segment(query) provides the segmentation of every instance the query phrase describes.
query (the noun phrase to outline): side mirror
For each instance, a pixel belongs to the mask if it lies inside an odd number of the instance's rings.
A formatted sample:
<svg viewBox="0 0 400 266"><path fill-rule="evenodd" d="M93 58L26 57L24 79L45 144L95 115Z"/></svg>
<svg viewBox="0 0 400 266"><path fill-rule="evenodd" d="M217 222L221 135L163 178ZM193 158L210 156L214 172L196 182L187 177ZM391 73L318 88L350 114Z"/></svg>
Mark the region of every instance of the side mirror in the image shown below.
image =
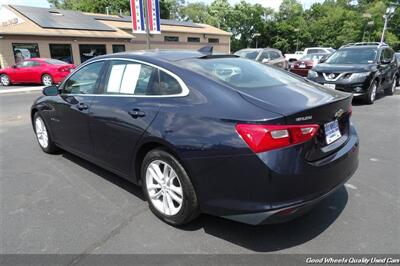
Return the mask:
<svg viewBox="0 0 400 266"><path fill-rule="evenodd" d="M266 58L262 60L261 63L266 64L269 62L269 59Z"/></svg>
<svg viewBox="0 0 400 266"><path fill-rule="evenodd" d="M390 64L391 60L389 59L382 59L381 62L383 64Z"/></svg>
<svg viewBox="0 0 400 266"><path fill-rule="evenodd" d="M57 86L53 85L52 86L48 86L44 88L43 89L42 93L46 96L55 96L59 94L59 91Z"/></svg>
<svg viewBox="0 0 400 266"><path fill-rule="evenodd" d="M328 56L329 55L324 55L326 56L321 57L319 61L319 63L323 63L327 60Z"/></svg>

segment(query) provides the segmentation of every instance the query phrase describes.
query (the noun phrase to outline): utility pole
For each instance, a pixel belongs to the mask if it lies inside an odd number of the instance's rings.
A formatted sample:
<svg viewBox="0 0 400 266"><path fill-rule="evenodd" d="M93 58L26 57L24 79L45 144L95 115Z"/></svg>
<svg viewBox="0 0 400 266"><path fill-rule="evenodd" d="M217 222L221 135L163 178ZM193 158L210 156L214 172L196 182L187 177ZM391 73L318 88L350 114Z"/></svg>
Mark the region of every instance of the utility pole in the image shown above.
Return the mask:
<svg viewBox="0 0 400 266"><path fill-rule="evenodd" d="M146 42L147 50L150 50L150 31L149 24L150 26L148 11L149 10L148 1L146 0L142 0L146 2L144 6L145 20L146 37Z"/></svg>
<svg viewBox="0 0 400 266"><path fill-rule="evenodd" d="M396 8L394 5L398 5L399 4L391 3L391 7L390 5L386 10L386 12L384 16L383 14L384 21L385 19L384 26L381 37L381 43L385 42L384 41L385 35L386 29L387 31L387 26L388 22L393 16L395 12Z"/></svg>

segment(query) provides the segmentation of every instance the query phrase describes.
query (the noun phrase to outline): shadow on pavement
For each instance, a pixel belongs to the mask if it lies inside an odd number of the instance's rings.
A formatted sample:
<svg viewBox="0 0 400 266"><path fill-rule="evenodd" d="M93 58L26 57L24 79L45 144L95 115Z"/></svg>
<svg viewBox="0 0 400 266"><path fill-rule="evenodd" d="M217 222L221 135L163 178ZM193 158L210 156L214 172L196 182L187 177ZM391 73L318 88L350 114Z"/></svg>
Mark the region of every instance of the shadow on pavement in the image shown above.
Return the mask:
<svg viewBox="0 0 400 266"><path fill-rule="evenodd" d="M282 224L266 225L252 226L220 218L207 215L203 215L196 220L181 229L186 230L197 230L202 228L206 233L232 243L256 252L269 252L282 250L302 244L316 237L327 229L340 215L347 203L348 197L347 191L343 185L342 187L319 203L316 207L307 214L295 220Z"/></svg>
<svg viewBox="0 0 400 266"><path fill-rule="evenodd" d="M252 226L232 221L222 218L204 214L199 217L186 226L178 227L180 230L191 231L204 230L205 233L248 249L253 251L262 252L271 252L285 249L302 244L316 237L327 229L340 215L347 203L348 199L348 193L343 185L335 192L323 200L304 216L289 222L281 224ZM67 159L90 171L136 196L142 200L145 200L141 187L137 186L122 178L87 161L67 152L63 152L62 156Z"/></svg>

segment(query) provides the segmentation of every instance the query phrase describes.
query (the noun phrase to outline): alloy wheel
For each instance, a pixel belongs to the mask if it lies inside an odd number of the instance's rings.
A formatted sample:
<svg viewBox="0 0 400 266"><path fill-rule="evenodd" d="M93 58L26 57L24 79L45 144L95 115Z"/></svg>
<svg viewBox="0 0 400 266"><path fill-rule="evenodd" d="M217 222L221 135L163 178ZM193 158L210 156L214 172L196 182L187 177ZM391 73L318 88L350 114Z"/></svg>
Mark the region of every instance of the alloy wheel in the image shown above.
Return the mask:
<svg viewBox="0 0 400 266"><path fill-rule="evenodd" d="M1 75L1 81L2 85L7 86L10 84L9 77L6 75Z"/></svg>
<svg viewBox="0 0 400 266"><path fill-rule="evenodd" d="M376 97L377 85L374 83L372 86L371 90L370 101L372 102L374 101Z"/></svg>
<svg viewBox="0 0 400 266"><path fill-rule="evenodd" d="M51 76L47 75L45 75L42 77L42 81L43 85L47 86L51 86L52 84L52 80Z"/></svg>
<svg viewBox="0 0 400 266"><path fill-rule="evenodd" d="M183 190L178 176L172 167L167 163L161 160L155 160L150 163L147 167L146 172L146 184L147 192L151 201L151 202L156 209L165 215L172 216L178 213L182 207L183 199Z"/></svg>
<svg viewBox="0 0 400 266"><path fill-rule="evenodd" d="M46 149L48 146L48 136L46 128L43 120L39 117L37 117L35 121L35 128L36 134L38 141L42 148Z"/></svg>

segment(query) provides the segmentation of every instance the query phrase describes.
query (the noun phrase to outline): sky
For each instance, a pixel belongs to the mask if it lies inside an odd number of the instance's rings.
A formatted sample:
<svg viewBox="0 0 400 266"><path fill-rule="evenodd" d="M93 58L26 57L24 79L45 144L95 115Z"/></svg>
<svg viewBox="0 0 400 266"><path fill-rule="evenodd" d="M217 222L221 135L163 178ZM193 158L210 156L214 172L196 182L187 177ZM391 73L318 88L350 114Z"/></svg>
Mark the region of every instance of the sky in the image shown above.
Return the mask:
<svg viewBox="0 0 400 266"><path fill-rule="evenodd" d="M0 4L4 4L25 5L41 7L49 7L47 0L0 0ZM266 7L270 7L276 10L278 9L280 4L281 4L282 0L246 0L247 2L252 3L257 3L261 4ZM313 3L319 2L323 2L323 0L300 0L300 1L306 9L310 7ZM214 0L185 0L188 2L203 2L208 4L212 2ZM241 0L229 0L230 4L234 4L240 1Z"/></svg>

